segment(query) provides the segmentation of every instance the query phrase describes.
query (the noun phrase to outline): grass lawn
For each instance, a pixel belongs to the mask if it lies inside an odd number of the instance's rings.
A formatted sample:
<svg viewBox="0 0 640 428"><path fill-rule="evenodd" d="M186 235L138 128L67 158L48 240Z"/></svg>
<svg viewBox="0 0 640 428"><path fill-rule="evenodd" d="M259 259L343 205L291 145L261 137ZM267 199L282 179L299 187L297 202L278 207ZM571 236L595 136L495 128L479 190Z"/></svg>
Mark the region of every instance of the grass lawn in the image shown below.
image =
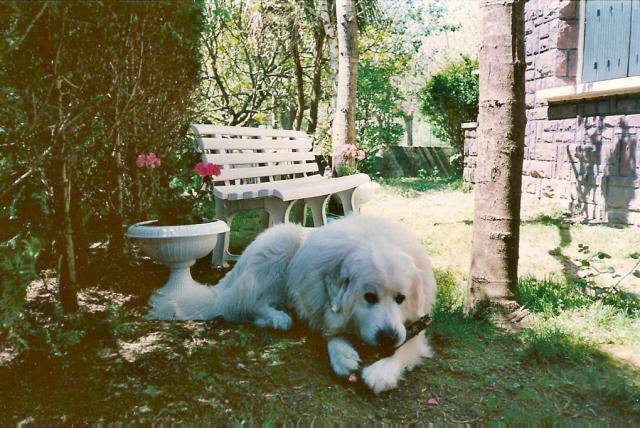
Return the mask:
<svg viewBox="0 0 640 428"><path fill-rule="evenodd" d="M29 309L39 326L29 349L0 348L0 424L14 424L20 421L64 423L88 421L158 422L193 421L211 422L310 423L314 421L475 422L640 422L640 305L637 299L640 282L631 275L621 282L622 292L608 293L606 287L617 281L607 274L597 276L590 286L575 276L585 274L579 245L588 245L592 253L603 251L612 257L597 263L598 268L627 272L634 264L627 254L639 250L640 230L582 224L545 201L524 201L520 271L522 300L533 311L531 328L515 333L504 331L483 320L465 319L461 314L462 292L469 263L473 197L456 183L403 179L383 181L384 191L363 210L407 223L423 242L437 270L439 300L430 335L437 357L408 375L399 389L379 396L332 376L323 342L299 326L284 334L249 327L198 322L153 322L140 320L149 294L165 280L166 271L149 260L139 258L134 266L96 273L96 282L82 293L82 313L63 322L52 300L56 281L46 277L31 286ZM259 217L251 212L239 218L234 247L238 249L251 240ZM204 282L215 283L223 272L211 269L205 260L195 265L194 276ZM426 404L433 396L439 401L437 407Z"/></svg>

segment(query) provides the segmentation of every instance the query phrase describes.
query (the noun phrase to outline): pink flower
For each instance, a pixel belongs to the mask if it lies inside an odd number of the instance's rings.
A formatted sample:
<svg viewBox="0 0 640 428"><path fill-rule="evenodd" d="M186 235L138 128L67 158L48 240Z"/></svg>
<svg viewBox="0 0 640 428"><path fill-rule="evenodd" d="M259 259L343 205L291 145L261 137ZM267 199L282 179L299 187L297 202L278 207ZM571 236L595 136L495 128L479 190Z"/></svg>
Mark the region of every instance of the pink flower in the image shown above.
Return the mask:
<svg viewBox="0 0 640 428"><path fill-rule="evenodd" d="M207 177L218 176L221 174L221 170L220 166L214 163L199 162L195 167L194 171L203 177Z"/></svg>
<svg viewBox="0 0 640 428"><path fill-rule="evenodd" d="M157 157L155 153L152 152L146 155L144 154L139 154L136 159L136 165L141 168L145 166L150 168L154 168L161 165L161 160Z"/></svg>
<svg viewBox="0 0 640 428"><path fill-rule="evenodd" d="M432 396L427 399L427 405L432 406L438 406L439 403L437 398L433 396Z"/></svg>
<svg viewBox="0 0 640 428"><path fill-rule="evenodd" d="M161 162L161 160L157 157L155 153L152 152L147 155L146 159L147 165L151 168L155 168L156 166L160 166Z"/></svg>
<svg viewBox="0 0 640 428"><path fill-rule="evenodd" d="M340 148L338 153L342 155L344 158L349 159L354 158L358 160L363 160L365 156L364 151L357 149L356 145L350 144L346 144Z"/></svg>

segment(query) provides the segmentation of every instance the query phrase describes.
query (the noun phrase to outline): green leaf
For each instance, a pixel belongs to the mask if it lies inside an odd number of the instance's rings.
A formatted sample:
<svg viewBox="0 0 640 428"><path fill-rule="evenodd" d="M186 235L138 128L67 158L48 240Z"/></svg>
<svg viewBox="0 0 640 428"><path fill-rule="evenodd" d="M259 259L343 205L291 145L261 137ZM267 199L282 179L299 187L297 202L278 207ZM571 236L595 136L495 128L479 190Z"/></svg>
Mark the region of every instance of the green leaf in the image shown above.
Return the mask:
<svg viewBox="0 0 640 428"><path fill-rule="evenodd" d="M611 273L615 273L615 268L611 266L609 266L606 271L606 272Z"/></svg>
<svg viewBox="0 0 640 428"><path fill-rule="evenodd" d="M152 385L148 385L146 389L145 388L145 393L150 396L153 397L157 396L160 392Z"/></svg>
<svg viewBox="0 0 640 428"><path fill-rule="evenodd" d="M604 252L600 251L597 253L597 257L600 259L607 259L611 258L611 256Z"/></svg>
<svg viewBox="0 0 640 428"><path fill-rule="evenodd" d="M640 259L640 252L637 251L632 253L629 256L630 258L635 259Z"/></svg>
<svg viewBox="0 0 640 428"><path fill-rule="evenodd" d="M590 262L586 260L582 260L581 262L581 266L586 267L587 267L591 266Z"/></svg>
<svg viewBox="0 0 640 428"><path fill-rule="evenodd" d="M637 278L640 278L640 270L636 270L633 272L633 276Z"/></svg>

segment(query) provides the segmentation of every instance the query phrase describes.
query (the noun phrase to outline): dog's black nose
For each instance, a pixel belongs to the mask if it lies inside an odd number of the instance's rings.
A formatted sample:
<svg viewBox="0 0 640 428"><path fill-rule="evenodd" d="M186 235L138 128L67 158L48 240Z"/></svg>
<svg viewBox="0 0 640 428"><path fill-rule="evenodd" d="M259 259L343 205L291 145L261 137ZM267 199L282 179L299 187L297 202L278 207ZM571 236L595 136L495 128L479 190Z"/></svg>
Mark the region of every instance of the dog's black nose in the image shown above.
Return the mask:
<svg viewBox="0 0 640 428"><path fill-rule="evenodd" d="M389 349L394 348L397 342L398 337L397 333L393 330L389 328L384 328L386 329L379 330L377 334L377 338L378 346L384 349Z"/></svg>

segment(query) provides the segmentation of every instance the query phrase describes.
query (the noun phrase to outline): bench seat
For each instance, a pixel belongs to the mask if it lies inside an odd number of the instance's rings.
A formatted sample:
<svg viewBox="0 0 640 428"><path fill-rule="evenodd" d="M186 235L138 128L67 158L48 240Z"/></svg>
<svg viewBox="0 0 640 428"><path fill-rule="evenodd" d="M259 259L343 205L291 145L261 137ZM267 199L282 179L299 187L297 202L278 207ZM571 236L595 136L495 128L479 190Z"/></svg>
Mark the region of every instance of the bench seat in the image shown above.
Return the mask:
<svg viewBox="0 0 640 428"><path fill-rule="evenodd" d="M284 201L289 201L316 197L334 194L347 190L356 188L360 185L370 182L369 176L365 174L357 174L353 175L334 178L327 178L323 177L319 180L311 180L292 186L285 186L276 182L273 195Z"/></svg>

